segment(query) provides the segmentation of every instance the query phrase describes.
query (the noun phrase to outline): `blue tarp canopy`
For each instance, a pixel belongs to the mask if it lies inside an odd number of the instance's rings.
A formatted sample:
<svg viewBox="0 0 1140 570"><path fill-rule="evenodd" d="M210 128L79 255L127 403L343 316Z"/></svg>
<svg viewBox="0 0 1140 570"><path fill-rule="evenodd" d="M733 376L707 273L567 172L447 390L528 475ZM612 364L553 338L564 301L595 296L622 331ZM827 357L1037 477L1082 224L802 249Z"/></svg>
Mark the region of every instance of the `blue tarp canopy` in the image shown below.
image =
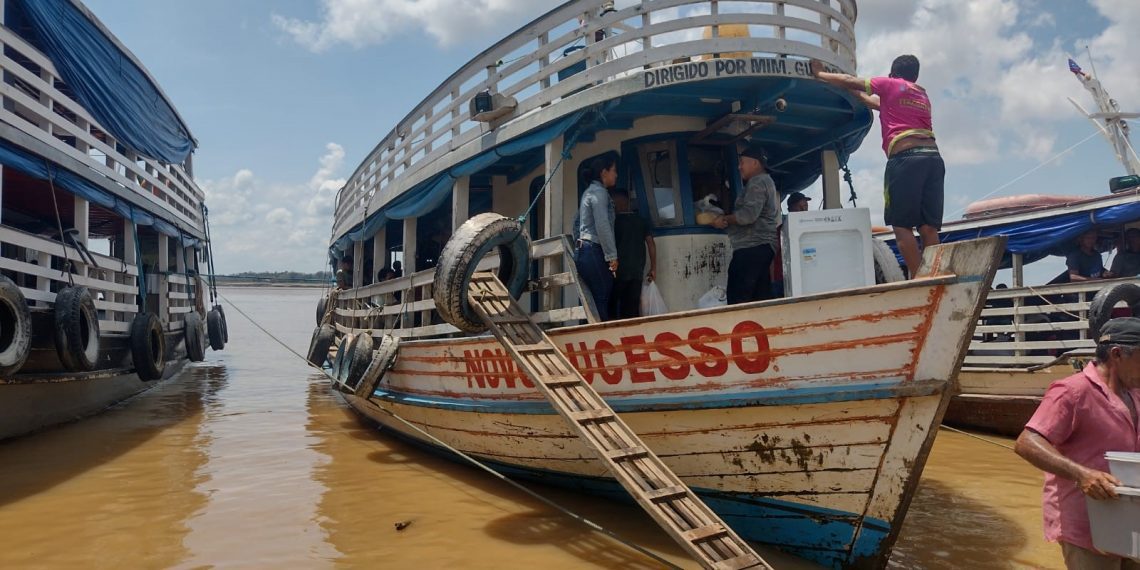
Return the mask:
<svg viewBox="0 0 1140 570"><path fill-rule="evenodd" d="M35 155L5 140L0 140L0 164L19 171L29 176L43 180L50 180L54 186L86 200L91 203L112 211L140 226L154 226L155 230L170 237L179 238L185 246L198 246L198 240L182 232L177 226L154 216L150 213L110 193L84 178L41 157Z"/></svg>
<svg viewBox="0 0 1140 570"><path fill-rule="evenodd" d="M197 145L188 129L164 95L133 57L111 38L92 16L69 0L9 0L6 5L11 8L5 14L7 26L12 29L30 31L32 43L46 54L78 101L117 139L137 153L166 163L181 164Z"/></svg>
<svg viewBox="0 0 1140 570"><path fill-rule="evenodd" d="M1104 227L1140 221L1140 200L1121 204L1107 205L1103 207L1072 212L1061 211L1054 215L1011 221L1004 223L984 224L977 227L945 230L940 234L941 242L946 243L993 236L1005 236L1008 240L1001 268L1011 267L1011 254L1022 254L1026 264L1051 255L1064 256L1075 248L1075 239L1087 231Z"/></svg>
<svg viewBox="0 0 1140 570"><path fill-rule="evenodd" d="M574 126L588 110L582 110L567 116L544 127L537 129L458 164L416 185L368 217L365 222L356 226L332 244L331 253L336 257L349 250L352 242L365 240L379 231L391 220L401 220L426 215L440 206L450 197L454 183L458 178L475 174L497 162L500 158L515 155L545 144Z"/></svg>

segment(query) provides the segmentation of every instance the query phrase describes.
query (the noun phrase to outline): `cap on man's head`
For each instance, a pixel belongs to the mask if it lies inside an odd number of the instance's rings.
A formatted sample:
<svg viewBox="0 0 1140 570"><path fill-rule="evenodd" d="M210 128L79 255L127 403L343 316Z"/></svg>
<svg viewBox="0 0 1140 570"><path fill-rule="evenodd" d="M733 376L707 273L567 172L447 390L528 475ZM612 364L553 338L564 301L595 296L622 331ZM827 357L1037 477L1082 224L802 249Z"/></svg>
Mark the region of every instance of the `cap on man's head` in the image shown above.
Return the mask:
<svg viewBox="0 0 1140 570"><path fill-rule="evenodd" d="M1140 345L1140 318L1130 317L1121 317L1109 320L1106 324L1101 327L1100 333L1097 339L1098 344Z"/></svg>
<svg viewBox="0 0 1140 570"><path fill-rule="evenodd" d="M802 201L810 201L811 198L800 192L794 192L789 194L786 200L787 205L791 206Z"/></svg>
<svg viewBox="0 0 1140 570"><path fill-rule="evenodd" d="M767 167L768 161L768 157L763 148L757 147L746 147L739 155L755 159Z"/></svg>

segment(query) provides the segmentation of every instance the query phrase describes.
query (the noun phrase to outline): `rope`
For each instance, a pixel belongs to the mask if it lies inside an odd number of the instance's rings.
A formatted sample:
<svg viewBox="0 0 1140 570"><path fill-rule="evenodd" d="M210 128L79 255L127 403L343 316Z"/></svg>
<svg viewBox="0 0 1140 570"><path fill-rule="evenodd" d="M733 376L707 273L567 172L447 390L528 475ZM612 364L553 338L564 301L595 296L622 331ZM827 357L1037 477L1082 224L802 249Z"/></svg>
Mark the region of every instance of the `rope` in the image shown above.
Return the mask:
<svg viewBox="0 0 1140 570"><path fill-rule="evenodd" d="M139 291L138 304L140 313L145 312L146 302L146 290L145 288L146 278L138 232L138 226L133 220L133 206L130 209L132 220L131 224L136 260L136 266L138 274L137 282Z"/></svg>
<svg viewBox="0 0 1140 570"><path fill-rule="evenodd" d="M74 277L71 271L72 265L68 252L68 247L65 239L54 183L54 176L50 166L45 158L45 164L47 168L48 178L51 196L61 244L65 262L64 262L61 273L66 274L70 286L75 287Z"/></svg>
<svg viewBox="0 0 1140 570"><path fill-rule="evenodd" d="M1047 304L1055 308L1059 312L1074 318L1078 320L1078 321L1082 319L1079 315L1070 312L1066 310L1060 309L1058 305L1055 304L1050 301L1043 295L1039 293L1031 286L1025 286L1028 290L1039 298Z"/></svg>
<svg viewBox="0 0 1140 570"><path fill-rule="evenodd" d="M431 434L392 411L381 406L375 406L407 427L427 438L437 445L455 454L475 466L548 506L583 524L592 530L603 533L618 542L672 569L680 570L679 566L637 544L622 538L613 532L586 518L572 511L558 503L510 479L473 457L440 440ZM314 365L306 358L260 324L231 301L219 293L219 297L257 328L274 341L331 380L336 381L324 368Z"/></svg>
<svg viewBox="0 0 1140 570"><path fill-rule="evenodd" d="M550 183L559 170L565 160L571 157L571 151L576 144L579 137L585 129L579 128L569 139L566 143L555 166L546 177L535 197L527 208L518 218L520 225L525 227L526 220L544 194ZM604 120L604 115L600 114L593 122Z"/></svg>
<svg viewBox="0 0 1140 570"><path fill-rule="evenodd" d="M210 295L210 301L211 305L216 305L216 298L218 297L214 265L214 256L212 248L212 239L210 231L208 216L208 209L205 203L201 203L201 208L206 239L207 255L208 255L207 266L209 273L209 280L208 280Z"/></svg>
<svg viewBox="0 0 1140 570"><path fill-rule="evenodd" d="M1014 451L1014 447L1007 444L978 436L965 431L944 425L940 425L940 428L949 431L963 435L994 445L1013 451Z"/></svg>

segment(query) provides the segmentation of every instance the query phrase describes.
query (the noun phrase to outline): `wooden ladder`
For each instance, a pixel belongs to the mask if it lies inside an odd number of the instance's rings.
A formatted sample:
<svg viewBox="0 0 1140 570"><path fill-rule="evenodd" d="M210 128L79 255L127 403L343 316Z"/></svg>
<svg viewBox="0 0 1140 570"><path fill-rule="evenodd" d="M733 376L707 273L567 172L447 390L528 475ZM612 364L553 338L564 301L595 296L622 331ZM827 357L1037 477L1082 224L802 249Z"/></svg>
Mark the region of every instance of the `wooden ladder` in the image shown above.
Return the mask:
<svg viewBox="0 0 1140 570"><path fill-rule="evenodd" d="M517 304L493 272L479 272L472 277L468 292L468 302L513 359L587 445L594 449L613 475L662 528L704 567L720 569L771 568L762 558L687 487L640 439L591 387L550 339Z"/></svg>

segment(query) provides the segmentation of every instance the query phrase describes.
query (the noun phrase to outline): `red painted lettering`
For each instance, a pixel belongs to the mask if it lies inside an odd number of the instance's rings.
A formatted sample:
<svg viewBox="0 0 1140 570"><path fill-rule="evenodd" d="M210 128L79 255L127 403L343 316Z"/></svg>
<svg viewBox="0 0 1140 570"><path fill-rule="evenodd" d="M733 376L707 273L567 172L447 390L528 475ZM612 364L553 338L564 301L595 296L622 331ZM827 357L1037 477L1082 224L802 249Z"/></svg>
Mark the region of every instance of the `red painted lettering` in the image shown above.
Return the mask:
<svg viewBox="0 0 1140 570"><path fill-rule="evenodd" d="M464 361L467 373L468 387L472 388L474 384L481 388L485 388L486 385L482 363L479 358L478 351L474 351L464 350Z"/></svg>
<svg viewBox="0 0 1140 570"><path fill-rule="evenodd" d="M664 332L657 335L654 340L657 345L656 351L676 364L671 365L665 364L660 365L659 369L666 378L673 380L681 380L687 377L690 372L690 365L684 354L678 351L668 347L659 345L678 343L682 341L681 337L671 332Z"/></svg>
<svg viewBox="0 0 1140 570"><path fill-rule="evenodd" d="M568 343L565 345L566 349L565 353L570 362L579 372L588 384L592 384L594 377L594 373L590 368L590 361L587 347L585 342L579 342L579 348L575 349L573 343ZM578 355L582 353L582 358L579 362Z"/></svg>
<svg viewBox="0 0 1140 570"><path fill-rule="evenodd" d="M620 342L623 347L627 363L630 364L646 363L651 362L651 357L645 345L646 341L644 335L635 335L621 338ZM642 383L655 381L655 377L653 373L634 367L630 369L630 375L632 383Z"/></svg>
<svg viewBox="0 0 1140 570"><path fill-rule="evenodd" d="M498 388L500 383L499 380L499 375L491 372L498 367L494 367L495 359L494 360L495 354L491 349L484 349L482 352L483 367L487 381L487 385L492 388Z"/></svg>
<svg viewBox="0 0 1140 570"><path fill-rule="evenodd" d="M733 361L742 372L752 374L758 374L767 370L770 364L770 350L768 338L764 329L761 325L751 321L742 321L736 325L732 331L734 336L731 341L731 352ZM750 332L757 344L756 352L744 353L743 340L739 335Z"/></svg>
<svg viewBox="0 0 1140 570"><path fill-rule="evenodd" d="M708 377L722 376L727 371L728 363L723 352L718 349L696 341L702 338L718 336L717 330L707 327L699 327L690 331L688 337L690 347L703 355L705 360L699 361L693 365L697 372L703 376Z"/></svg>
<svg viewBox="0 0 1140 570"><path fill-rule="evenodd" d="M598 340L595 345L595 353L596 363L601 375L603 381L611 385L620 383L622 378L623 372L621 368L608 369L603 352L613 352L614 346L609 342L605 340Z"/></svg>

